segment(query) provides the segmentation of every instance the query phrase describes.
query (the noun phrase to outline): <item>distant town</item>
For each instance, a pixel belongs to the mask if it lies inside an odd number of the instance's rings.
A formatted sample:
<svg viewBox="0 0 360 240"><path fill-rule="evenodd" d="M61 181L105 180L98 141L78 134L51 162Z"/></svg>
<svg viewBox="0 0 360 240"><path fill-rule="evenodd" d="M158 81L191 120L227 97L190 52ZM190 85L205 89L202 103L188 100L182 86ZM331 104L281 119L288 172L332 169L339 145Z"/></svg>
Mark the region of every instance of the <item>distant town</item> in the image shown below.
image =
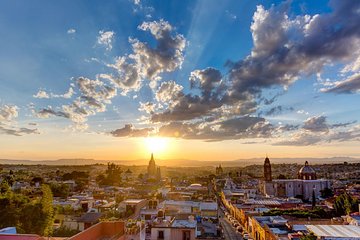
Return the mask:
<svg viewBox="0 0 360 240"><path fill-rule="evenodd" d="M347 162L328 164L314 164L310 161L306 161L301 164L273 164L270 156L263 159L262 164L231 167L216 165L204 167L175 167L159 166L156 162L156 155L150 154L147 166L138 165L127 166L114 163L70 166L66 165L35 165L1 164L0 227L0 239L67 239L71 240L106 239L151 240L242 239L266 240L279 239L299 240L312 239L360 239L360 215L359 211L360 187L360 163Z"/></svg>

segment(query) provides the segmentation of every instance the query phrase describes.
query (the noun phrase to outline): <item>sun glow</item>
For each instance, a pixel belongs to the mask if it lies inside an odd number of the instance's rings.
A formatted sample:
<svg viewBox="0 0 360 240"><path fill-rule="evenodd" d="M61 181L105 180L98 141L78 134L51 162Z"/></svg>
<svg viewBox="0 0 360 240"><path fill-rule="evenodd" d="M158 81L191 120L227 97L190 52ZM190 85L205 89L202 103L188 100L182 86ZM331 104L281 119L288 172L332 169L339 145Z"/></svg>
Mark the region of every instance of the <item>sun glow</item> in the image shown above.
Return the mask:
<svg viewBox="0 0 360 240"><path fill-rule="evenodd" d="M168 139L159 137L146 137L148 138L144 138L144 141L146 146L151 153L160 153L165 152L168 146Z"/></svg>

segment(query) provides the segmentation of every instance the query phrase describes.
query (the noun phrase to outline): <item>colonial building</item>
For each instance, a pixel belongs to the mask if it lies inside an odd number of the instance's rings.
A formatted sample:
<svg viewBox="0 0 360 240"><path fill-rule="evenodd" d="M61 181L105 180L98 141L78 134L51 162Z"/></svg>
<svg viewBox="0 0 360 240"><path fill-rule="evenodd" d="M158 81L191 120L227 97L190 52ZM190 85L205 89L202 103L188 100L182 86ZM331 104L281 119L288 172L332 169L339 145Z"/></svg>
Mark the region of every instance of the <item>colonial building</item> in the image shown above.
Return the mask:
<svg viewBox="0 0 360 240"><path fill-rule="evenodd" d="M161 172L160 167L158 167L156 166L153 154L151 154L151 158L149 162L149 164L147 170L147 178L159 181L161 180Z"/></svg>
<svg viewBox="0 0 360 240"><path fill-rule="evenodd" d="M216 167L216 175L219 176L223 175L223 169L220 163L218 167Z"/></svg>
<svg viewBox="0 0 360 240"><path fill-rule="evenodd" d="M272 181L272 177L271 166L270 161L268 157L265 158L264 169L264 177L265 181Z"/></svg>
<svg viewBox="0 0 360 240"><path fill-rule="evenodd" d="M260 189L263 194L270 196L287 198L294 197L303 198L301 199L307 200L311 199L313 192L315 193L315 197L319 197L321 195L321 191L326 188L330 188L330 181L325 179L317 179L316 175L316 171L311 167L307 161L306 161L304 166L298 171L298 179L272 179L271 172L271 166L269 158L266 158L264 164L264 181L261 182Z"/></svg>
<svg viewBox="0 0 360 240"><path fill-rule="evenodd" d="M153 155L154 154L151 154L151 158L149 162L147 170L148 176L148 178L152 178L155 179L156 177L157 171L155 161Z"/></svg>

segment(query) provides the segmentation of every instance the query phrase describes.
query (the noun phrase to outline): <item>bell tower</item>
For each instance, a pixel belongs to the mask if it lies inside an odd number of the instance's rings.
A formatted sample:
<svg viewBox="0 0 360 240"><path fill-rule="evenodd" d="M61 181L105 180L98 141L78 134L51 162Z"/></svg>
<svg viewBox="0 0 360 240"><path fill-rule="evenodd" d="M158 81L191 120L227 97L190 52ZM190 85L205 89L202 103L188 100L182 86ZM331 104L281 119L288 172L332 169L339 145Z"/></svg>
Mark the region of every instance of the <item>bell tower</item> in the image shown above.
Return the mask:
<svg viewBox="0 0 360 240"><path fill-rule="evenodd" d="M268 157L265 158L264 167L264 177L265 181L272 181L272 179L271 166L270 161Z"/></svg>

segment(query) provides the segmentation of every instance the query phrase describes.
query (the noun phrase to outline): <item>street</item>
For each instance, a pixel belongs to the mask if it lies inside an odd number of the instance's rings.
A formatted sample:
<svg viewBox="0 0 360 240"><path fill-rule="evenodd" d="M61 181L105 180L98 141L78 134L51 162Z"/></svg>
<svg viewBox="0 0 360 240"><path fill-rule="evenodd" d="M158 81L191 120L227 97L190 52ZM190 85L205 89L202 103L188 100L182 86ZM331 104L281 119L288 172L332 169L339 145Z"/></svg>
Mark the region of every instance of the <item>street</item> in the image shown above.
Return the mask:
<svg viewBox="0 0 360 240"><path fill-rule="evenodd" d="M235 229L231 224L226 218L222 217L221 219L220 217L220 222L223 228L224 236L226 240L242 240L241 234L235 230Z"/></svg>

